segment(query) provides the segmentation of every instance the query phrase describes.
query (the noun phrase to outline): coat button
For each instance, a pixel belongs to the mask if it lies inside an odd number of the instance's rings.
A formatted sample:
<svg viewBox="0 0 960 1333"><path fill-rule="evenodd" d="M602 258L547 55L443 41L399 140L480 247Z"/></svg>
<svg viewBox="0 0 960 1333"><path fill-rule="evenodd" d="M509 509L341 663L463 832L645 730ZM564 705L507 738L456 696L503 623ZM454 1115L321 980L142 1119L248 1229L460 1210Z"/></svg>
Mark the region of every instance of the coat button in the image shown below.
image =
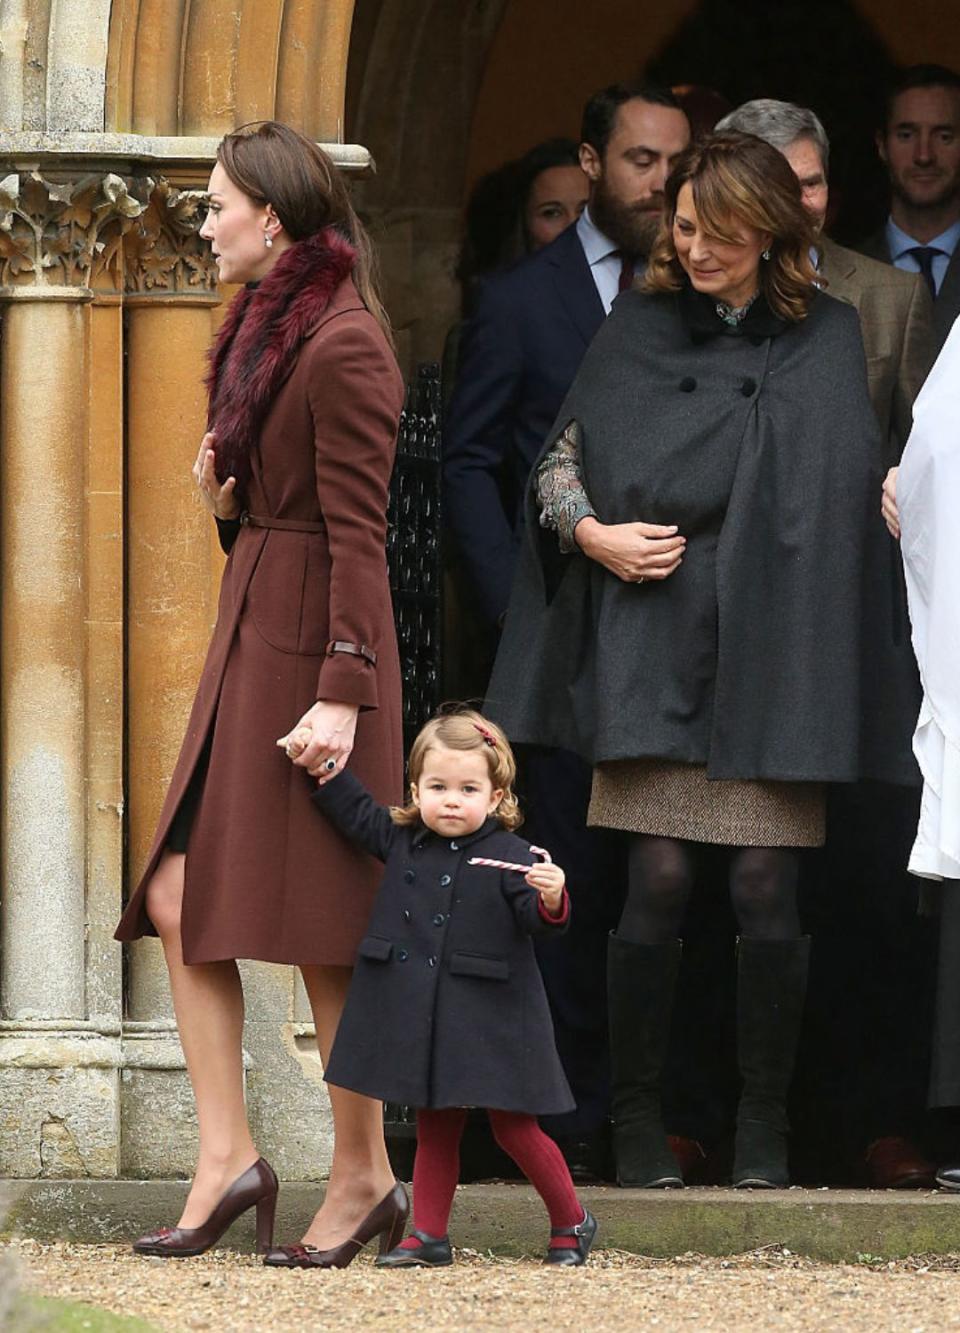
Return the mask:
<svg viewBox="0 0 960 1333"><path fill-rule="evenodd" d="M429 967L435 967L437 963L437 956L430 956L427 961Z"/></svg>
<svg viewBox="0 0 960 1333"><path fill-rule="evenodd" d="M403 909L403 918L405 922L409 922L411 919L411 914L409 909Z"/></svg>
<svg viewBox="0 0 960 1333"><path fill-rule="evenodd" d="M450 849L453 851L459 851L459 843L453 839L450 844Z"/></svg>
<svg viewBox="0 0 960 1333"><path fill-rule="evenodd" d="M747 378L742 381L741 388L742 395L747 398L751 397L756 393L757 387L756 381L751 378Z"/></svg>
<svg viewBox="0 0 960 1333"><path fill-rule="evenodd" d="M398 961L402 962L407 961L409 955L407 950L401 948L397 950L396 956Z"/></svg>
<svg viewBox="0 0 960 1333"><path fill-rule="evenodd" d="M440 885L446 887L452 882L450 874L445 874L441 876L439 881Z"/></svg>
<svg viewBox="0 0 960 1333"><path fill-rule="evenodd" d="M404 873L404 879L406 883L411 884L415 881L416 877L415 871L411 869L407 869Z"/></svg>
<svg viewBox="0 0 960 1333"><path fill-rule="evenodd" d="M688 393L695 391L697 384L696 379L688 376L683 378L678 385L681 392Z"/></svg>
<svg viewBox="0 0 960 1333"><path fill-rule="evenodd" d="M434 926L439 927L443 925L445 918L442 913L437 913L432 918Z"/></svg>

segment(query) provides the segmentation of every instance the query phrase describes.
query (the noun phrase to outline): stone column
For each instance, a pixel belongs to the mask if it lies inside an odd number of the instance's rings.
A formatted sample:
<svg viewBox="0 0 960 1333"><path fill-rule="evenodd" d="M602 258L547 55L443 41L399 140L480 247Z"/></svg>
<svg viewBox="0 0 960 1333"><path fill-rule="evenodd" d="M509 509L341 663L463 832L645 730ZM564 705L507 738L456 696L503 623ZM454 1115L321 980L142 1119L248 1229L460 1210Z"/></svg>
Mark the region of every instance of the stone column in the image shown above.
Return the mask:
<svg viewBox="0 0 960 1333"><path fill-rule="evenodd" d="M9 174L0 184L0 299L5 305L0 367L0 474L3 592L0 649L0 777L4 792L2 835L3 916L0 936L0 1104L8 1109L0 1124L0 1175L116 1175L118 1166L120 971L108 961L91 986L88 955L103 962L104 922L118 906L122 799L118 748L121 543L122 526L117 425L121 366L116 286L120 237L142 206L119 176L99 173L72 180L51 180L35 172ZM93 389L93 365L104 375Z"/></svg>

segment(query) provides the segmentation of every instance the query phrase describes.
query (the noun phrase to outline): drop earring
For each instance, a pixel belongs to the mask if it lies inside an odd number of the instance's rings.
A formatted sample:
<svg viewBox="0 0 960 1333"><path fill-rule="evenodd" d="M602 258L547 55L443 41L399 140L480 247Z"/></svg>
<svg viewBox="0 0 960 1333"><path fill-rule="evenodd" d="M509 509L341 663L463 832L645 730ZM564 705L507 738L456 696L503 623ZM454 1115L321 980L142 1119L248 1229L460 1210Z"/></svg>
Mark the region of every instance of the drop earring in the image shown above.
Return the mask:
<svg viewBox="0 0 960 1333"><path fill-rule="evenodd" d="M764 261L769 261L771 257L771 253L770 249L765 249L761 252L761 256Z"/></svg>
<svg viewBox="0 0 960 1333"><path fill-rule="evenodd" d="M264 238L266 248L269 249L273 247L273 240L269 233L265 233Z"/></svg>

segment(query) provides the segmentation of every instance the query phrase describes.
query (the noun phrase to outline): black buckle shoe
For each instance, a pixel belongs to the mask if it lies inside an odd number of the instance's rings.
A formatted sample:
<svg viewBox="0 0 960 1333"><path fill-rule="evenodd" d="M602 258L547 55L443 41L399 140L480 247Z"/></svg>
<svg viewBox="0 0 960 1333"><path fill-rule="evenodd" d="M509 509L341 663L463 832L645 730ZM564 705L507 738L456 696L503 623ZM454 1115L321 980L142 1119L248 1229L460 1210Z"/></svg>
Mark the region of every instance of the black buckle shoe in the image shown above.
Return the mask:
<svg viewBox="0 0 960 1333"><path fill-rule="evenodd" d="M558 1247L551 1245L548 1249L543 1262L547 1265L562 1266L579 1266L585 1263L592 1247L598 1230L597 1220L588 1210L584 1209L584 1217L580 1224L571 1228L551 1228L551 1238L568 1237L572 1236L577 1238L576 1247Z"/></svg>
<svg viewBox="0 0 960 1333"><path fill-rule="evenodd" d="M405 1249L399 1246L377 1257L375 1261L375 1266L387 1268L436 1267L452 1265L452 1252L448 1236L437 1238L415 1228L409 1234L421 1242L417 1249Z"/></svg>

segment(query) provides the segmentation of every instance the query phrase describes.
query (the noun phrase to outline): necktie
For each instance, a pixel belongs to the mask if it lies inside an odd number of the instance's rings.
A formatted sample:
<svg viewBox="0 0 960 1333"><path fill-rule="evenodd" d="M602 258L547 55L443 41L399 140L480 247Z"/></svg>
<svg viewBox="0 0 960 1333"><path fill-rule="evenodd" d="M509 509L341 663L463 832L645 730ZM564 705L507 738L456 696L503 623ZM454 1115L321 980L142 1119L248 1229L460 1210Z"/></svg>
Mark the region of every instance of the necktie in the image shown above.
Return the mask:
<svg viewBox="0 0 960 1333"><path fill-rule="evenodd" d="M622 252L618 252L621 258L621 267L618 286L618 294L630 288L633 283L635 272L635 263L633 259Z"/></svg>
<svg viewBox="0 0 960 1333"><path fill-rule="evenodd" d="M918 246L910 249L905 252L915 258L919 266L921 275L927 284L932 299L937 300L937 289L933 273L933 258L945 253L936 247Z"/></svg>

